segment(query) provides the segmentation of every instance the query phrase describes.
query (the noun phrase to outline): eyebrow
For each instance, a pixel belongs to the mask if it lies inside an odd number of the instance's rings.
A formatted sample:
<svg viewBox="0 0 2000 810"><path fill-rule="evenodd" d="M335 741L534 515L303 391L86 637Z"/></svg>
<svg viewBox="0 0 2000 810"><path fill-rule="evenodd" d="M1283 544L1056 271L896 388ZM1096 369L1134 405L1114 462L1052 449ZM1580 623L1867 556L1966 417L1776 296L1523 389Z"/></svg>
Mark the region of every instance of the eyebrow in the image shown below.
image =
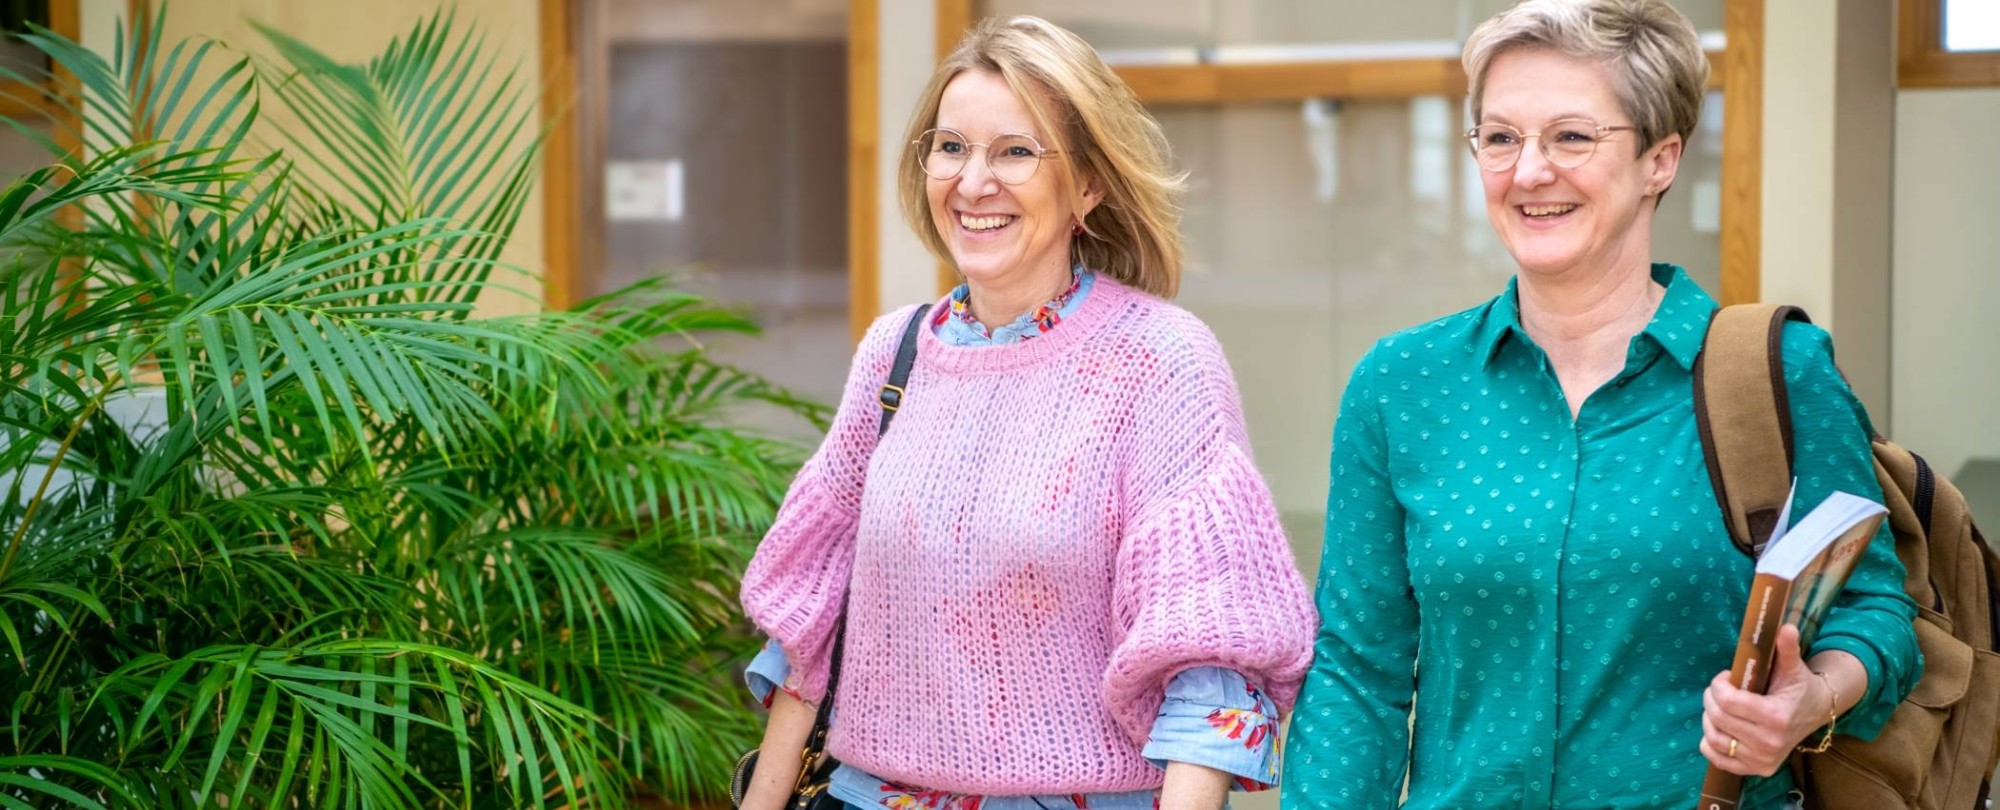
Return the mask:
<svg viewBox="0 0 2000 810"><path fill-rule="evenodd" d="M1030 130L1004 130L990 134L987 140L1007 135L1024 135L1039 142L1044 139ZM938 122L933 125L933 129L948 129L965 135L969 138L973 137L971 133L967 133L964 128Z"/></svg>
<svg viewBox="0 0 2000 810"><path fill-rule="evenodd" d="M1598 120L1592 115L1579 111L1564 111L1545 118L1545 122L1549 122L1572 119L1583 119L1593 121ZM1489 113L1481 117L1485 119L1480 123L1499 123L1511 125L1515 125L1514 121L1506 116Z"/></svg>

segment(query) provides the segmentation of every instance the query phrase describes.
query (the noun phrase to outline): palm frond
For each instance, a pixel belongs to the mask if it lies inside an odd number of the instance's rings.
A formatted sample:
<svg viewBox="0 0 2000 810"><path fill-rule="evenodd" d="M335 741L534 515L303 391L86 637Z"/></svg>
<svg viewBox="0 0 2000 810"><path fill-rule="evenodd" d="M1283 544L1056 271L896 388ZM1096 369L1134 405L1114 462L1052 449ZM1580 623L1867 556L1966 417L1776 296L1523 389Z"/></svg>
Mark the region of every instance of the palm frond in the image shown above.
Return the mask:
<svg viewBox="0 0 2000 810"><path fill-rule="evenodd" d="M136 803L138 798L117 773L102 764L82 758L57 755L0 756L0 791L0 807L30 810L58 801L89 810L103 810L126 803ZM25 799L37 797L38 801L30 803Z"/></svg>
<svg viewBox="0 0 2000 810"><path fill-rule="evenodd" d="M364 200L376 227L399 221L435 218L462 223L474 229L441 237L414 270L429 285L411 289L415 300L469 303L480 290L522 210L532 183L536 147L531 90L517 73L497 63L478 31L457 32L450 12L440 11L394 42L381 56L362 66L340 64L285 33L266 27L259 28L284 60L284 74L271 77L282 102L309 125L282 134L314 168L307 183L323 200ZM463 256L473 262L436 262L446 256Z"/></svg>
<svg viewBox="0 0 2000 810"><path fill-rule="evenodd" d="M822 426L828 410L703 353L707 334L756 332L749 320L655 280L557 312L480 318L473 298L525 273L497 259L529 189L537 146L529 87L492 57L480 35L437 13L363 65L345 65L280 32L264 31L280 58L260 64L206 38L168 43L124 27L107 56L40 29L26 38L58 64L80 132L43 140L51 160L0 192L0 807L624 807L636 783L680 801L716 795L734 750L753 739L757 725L731 672L755 646L735 608L735 581L805 450L731 424L744 409L775 408ZM309 126L277 131L259 117L267 92Z"/></svg>

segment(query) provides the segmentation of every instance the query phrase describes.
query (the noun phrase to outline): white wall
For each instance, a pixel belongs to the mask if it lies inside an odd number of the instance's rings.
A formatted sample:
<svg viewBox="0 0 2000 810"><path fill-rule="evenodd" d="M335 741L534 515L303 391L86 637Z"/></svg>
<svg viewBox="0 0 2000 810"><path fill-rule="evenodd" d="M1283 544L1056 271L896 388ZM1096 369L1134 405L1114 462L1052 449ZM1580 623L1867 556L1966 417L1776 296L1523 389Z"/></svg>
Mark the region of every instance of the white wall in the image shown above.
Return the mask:
<svg viewBox="0 0 2000 810"><path fill-rule="evenodd" d="M1894 199L1892 372L1897 401L1891 424L1876 426L1927 458L1942 474L1953 475L1972 457L2000 460L2000 320L1993 313L2000 296L2000 159L1993 147L1993 133L2000 132L2000 88L1901 91L1897 100ZM2000 519L2000 491L1983 501L1973 500L1974 512L1989 523Z"/></svg>
<svg viewBox="0 0 2000 810"><path fill-rule="evenodd" d="M935 50L935 0L878 0L879 29L877 211L880 312L915 302L937 299L937 261L920 243L901 217L897 199L896 173L907 156L903 136L916 101L929 80L940 56Z"/></svg>

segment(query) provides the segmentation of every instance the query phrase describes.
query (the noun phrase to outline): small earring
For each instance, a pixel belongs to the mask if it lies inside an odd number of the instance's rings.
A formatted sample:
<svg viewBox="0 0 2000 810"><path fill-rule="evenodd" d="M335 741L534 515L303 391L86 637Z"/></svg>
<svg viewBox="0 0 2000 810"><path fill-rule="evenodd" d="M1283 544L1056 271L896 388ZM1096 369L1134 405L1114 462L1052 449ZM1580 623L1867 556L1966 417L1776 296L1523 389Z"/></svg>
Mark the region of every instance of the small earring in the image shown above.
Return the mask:
<svg viewBox="0 0 2000 810"><path fill-rule="evenodd" d="M1071 232L1073 236L1080 236L1084 234L1085 230L1080 218L1073 218L1073 224Z"/></svg>

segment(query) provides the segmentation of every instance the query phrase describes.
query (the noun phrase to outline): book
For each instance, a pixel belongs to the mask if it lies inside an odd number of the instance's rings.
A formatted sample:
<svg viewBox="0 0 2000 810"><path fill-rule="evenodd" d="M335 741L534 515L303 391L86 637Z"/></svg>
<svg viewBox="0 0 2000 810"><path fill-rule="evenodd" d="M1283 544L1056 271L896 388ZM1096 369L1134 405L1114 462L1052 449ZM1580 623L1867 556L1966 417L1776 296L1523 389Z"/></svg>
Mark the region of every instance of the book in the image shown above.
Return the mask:
<svg viewBox="0 0 2000 810"><path fill-rule="evenodd" d="M1787 531L1792 505L1790 495L1781 511L1772 537L1757 562L1729 681L1733 686L1762 694L1768 689L1776 654L1776 636L1786 623L1798 627L1801 652L1808 648L1820 624L1887 512L1881 504L1845 492L1834 492ZM1737 810L1744 777L1708 765L1697 810Z"/></svg>

